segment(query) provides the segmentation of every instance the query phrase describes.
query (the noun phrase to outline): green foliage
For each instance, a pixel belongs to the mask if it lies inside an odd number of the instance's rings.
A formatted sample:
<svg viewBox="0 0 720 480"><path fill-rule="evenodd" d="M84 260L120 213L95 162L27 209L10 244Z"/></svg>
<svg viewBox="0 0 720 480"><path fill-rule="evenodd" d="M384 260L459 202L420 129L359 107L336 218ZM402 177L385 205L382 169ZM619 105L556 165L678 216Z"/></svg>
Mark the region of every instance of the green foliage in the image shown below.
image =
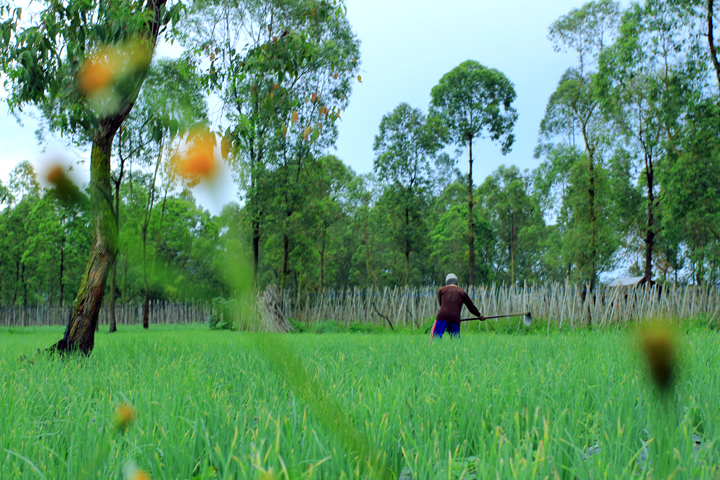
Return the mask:
<svg viewBox="0 0 720 480"><path fill-rule="evenodd" d="M330 152L337 138L337 122L359 73L359 42L348 21L344 3L319 0L199 0L187 6L161 1L134 3L123 0L109 5L99 2L43 2L34 17L1 3L0 64L14 112L32 104L40 107L45 127L81 143L103 137L94 154L90 192L43 189L28 161L18 166L0 192L0 305L66 304L80 283L93 233L100 232L107 248L118 247L116 293L123 301L231 298L253 287L275 283L297 292L321 292L335 288L440 284L448 270L476 283L575 282L598 288L601 278L617 267L664 282L715 284L720 280L720 219L718 213L720 98L707 28L716 22L718 5L687 2L648 0L625 7L608 0L591 1L564 14L549 26L549 38L556 50L572 52L577 60L560 78L540 125L536 169L524 173L511 166L498 168L477 188L455 168L457 159L439 151L448 143L471 151L475 138L492 138L506 154L513 145L516 91L504 73L467 60L448 72L432 90L429 115L402 103L382 119L375 142L374 173L358 175ZM216 217L201 209L187 190L197 181L177 178L169 162L195 127L210 125L205 97L210 92L221 98L224 129L218 144L240 188L241 198ZM99 55L116 56L125 72L111 82L106 103L80 90L85 66ZM189 48L183 59L149 62L150 25ZM111 183L116 183L118 208L107 209ZM112 220L118 220L119 235L115 243ZM158 7L159 21L153 25L151 9ZM110 174L111 157L117 168Z"/></svg>
<svg viewBox="0 0 720 480"><path fill-rule="evenodd" d="M454 143L466 147L476 139L486 134L491 139L500 143L504 154L509 151L514 141L512 130L517 119L517 114L512 104L516 97L513 84L500 71L483 66L475 61L467 60L442 77L439 83L432 89L431 114L440 117Z"/></svg>
<svg viewBox="0 0 720 480"><path fill-rule="evenodd" d="M468 60L443 76L438 84L431 91L431 117L437 120L447 134L444 140L468 149L469 164L468 181L468 228L467 232L468 246L468 277L471 285L476 283L475 260L475 232L473 208L475 202L473 198L473 161L472 148L474 140L485 136L501 144L503 154L509 152L514 140L513 129L518 115L512 104L516 97L513 84L499 71L485 67L474 61Z"/></svg>
<svg viewBox="0 0 720 480"><path fill-rule="evenodd" d="M373 147L375 152L374 171L384 188L381 201L390 214L395 225L393 238L398 250L405 256L405 285L410 282L410 255L418 253L427 234L427 227L423 213L427 210L433 180L432 161L436 153L440 149L441 125L433 119L427 120L419 109L414 109L403 102L392 112L383 117Z"/></svg>
<svg viewBox="0 0 720 480"><path fill-rule="evenodd" d="M233 300L228 300L221 298L214 298L211 304L212 312L208 320L208 325L211 330L235 330L236 328L234 321L236 306L236 302Z"/></svg>
<svg viewBox="0 0 720 480"><path fill-rule="evenodd" d="M45 190L40 187L33 166L28 162L22 162L13 170L7 194L10 201L9 205L0 212L0 276L0 305L34 305L40 302L54 305L65 304L72 300L73 290L79 286L89 247L90 237L88 200L84 193L80 193L82 201L76 203L63 201L55 189Z"/></svg>
<svg viewBox="0 0 720 480"><path fill-rule="evenodd" d="M469 279L467 260L467 252L468 248L466 234L468 211L467 204L464 202L459 204L454 203L440 213L437 221L430 234L431 248L430 259L434 267L433 272L433 279L436 284L440 285L444 284L445 275L449 272L453 272L461 279ZM482 284L488 284L495 280L496 250L497 237L490 224L476 209L473 213L474 217L475 240L474 245L477 262L475 268L476 282Z"/></svg>
<svg viewBox="0 0 720 480"><path fill-rule="evenodd" d="M223 97L225 112L231 123L224 134L222 149L229 155L244 192L255 273L262 283L275 281L284 287L291 275L302 281L310 258L320 253L306 239L317 223L312 211L313 200L305 197L313 182L303 182L316 176L317 161L333 143L337 135L335 123L346 106L359 65L359 44L347 20L342 2L306 0L237 3L233 1L213 1L194 2L183 28L185 44L197 55L209 62L209 72L205 77L207 85ZM269 251L265 264L260 264L261 250ZM247 35L248 31L264 32Z"/></svg>
<svg viewBox="0 0 720 480"><path fill-rule="evenodd" d="M560 52L567 51L572 51L578 56L580 75L583 76L601 51L607 46L611 44L617 28L620 13L618 3L611 0L588 1L581 8L574 8L567 14L562 16L550 26L548 38L553 42L555 50Z"/></svg>
<svg viewBox="0 0 720 480"><path fill-rule="evenodd" d="M685 256L691 267L688 280L700 284L710 283L714 284L720 281L720 273L717 268L720 263L720 218L717 207L720 197L720 144L717 139L718 121L720 110L716 101L706 101L694 106L689 113L682 152L670 155L660 174L666 188L660 194L665 207L662 224L671 240L670 245L683 243L687 249ZM677 271L679 266L670 262L678 262L679 250L670 251L668 257L669 268Z"/></svg>
<svg viewBox="0 0 720 480"><path fill-rule="evenodd" d="M497 258L499 264L508 266L508 270L496 278L510 284L515 284L517 277L522 278L529 282L544 279L540 258L542 254L539 243L543 236L545 226L538 205L530 193L531 184L529 174L522 174L515 166L507 168L500 166L479 188L480 203L488 218L499 241Z"/></svg>
<svg viewBox="0 0 720 480"><path fill-rule="evenodd" d="M92 132L116 114L127 115L143 83L155 44L155 39L149 31L156 30L177 22L183 4L163 0L153 1L147 4L122 0L109 6L96 1L42 2L38 14L22 16L22 9L8 10L3 16L4 21L0 30L1 69L7 75L6 85L9 91L8 103L11 109L21 110L25 105L34 104L40 108L51 130L71 135L81 142L92 140ZM114 99L98 106L80 87L83 66L107 46L112 48L122 46L123 54L134 66L114 80L111 88ZM160 19L160 24L154 24L156 18Z"/></svg>

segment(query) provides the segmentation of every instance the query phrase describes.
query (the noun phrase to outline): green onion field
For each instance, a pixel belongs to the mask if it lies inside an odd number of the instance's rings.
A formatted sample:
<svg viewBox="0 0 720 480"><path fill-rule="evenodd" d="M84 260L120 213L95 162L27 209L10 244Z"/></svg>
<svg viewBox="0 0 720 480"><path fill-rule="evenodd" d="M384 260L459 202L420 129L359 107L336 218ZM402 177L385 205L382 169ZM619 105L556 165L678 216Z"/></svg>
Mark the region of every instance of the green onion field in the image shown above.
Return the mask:
<svg viewBox="0 0 720 480"><path fill-rule="evenodd" d="M430 342L427 335L393 334L250 334L208 330L205 326L154 327L149 332L130 326L115 334L99 333L91 357L58 358L39 352L61 337L62 328L0 329L0 479L111 479L134 478L173 479L301 479L382 478L427 479L515 478L519 479L720 478L720 342L716 332L691 331L680 336L675 383L662 392L652 382L633 335L626 331L515 335L463 332L462 339ZM116 418L119 407L129 405L133 418Z"/></svg>

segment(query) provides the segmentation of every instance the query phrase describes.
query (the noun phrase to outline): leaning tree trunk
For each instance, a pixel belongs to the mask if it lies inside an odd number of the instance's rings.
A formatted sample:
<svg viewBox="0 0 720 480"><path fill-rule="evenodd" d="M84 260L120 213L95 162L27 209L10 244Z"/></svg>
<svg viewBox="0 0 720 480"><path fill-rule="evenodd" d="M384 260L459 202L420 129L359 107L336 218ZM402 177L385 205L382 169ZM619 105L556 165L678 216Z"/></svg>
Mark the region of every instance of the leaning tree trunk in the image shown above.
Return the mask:
<svg viewBox="0 0 720 480"><path fill-rule="evenodd" d="M60 352L79 351L85 354L90 354L94 346L94 335L103 298L108 274L114 262L117 243L117 231L111 204L110 173L112 141L117 128L106 129L101 127L93 143L91 157L91 190L93 233L93 247L79 291L73 305L64 336L52 349Z"/></svg>
<svg viewBox="0 0 720 480"><path fill-rule="evenodd" d="M91 192L93 235L93 244L89 260L62 339L53 346L50 350L60 352L78 351L87 355L91 353L94 346L94 335L105 290L108 274L114 262L117 248L117 228L112 206L111 173L111 152L114 136L131 111L147 74L165 10L166 0L147 0L142 13L148 15L148 21L138 34L146 54L147 64L138 71L133 85L124 97L115 113L100 120L94 131L91 155Z"/></svg>

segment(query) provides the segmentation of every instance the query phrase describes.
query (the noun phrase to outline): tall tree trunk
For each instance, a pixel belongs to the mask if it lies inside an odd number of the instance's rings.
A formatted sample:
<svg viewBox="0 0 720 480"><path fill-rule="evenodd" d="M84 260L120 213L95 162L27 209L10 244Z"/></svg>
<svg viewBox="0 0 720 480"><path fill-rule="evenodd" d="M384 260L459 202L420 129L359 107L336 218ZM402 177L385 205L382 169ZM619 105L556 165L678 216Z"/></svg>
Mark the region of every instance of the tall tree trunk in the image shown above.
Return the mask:
<svg viewBox="0 0 720 480"><path fill-rule="evenodd" d="M473 197L473 186L472 169L473 165L472 148L473 137L469 137L468 141L469 147L469 171L468 178L469 192L468 203L469 213L468 224L469 230L468 234L469 250L468 264L469 268L469 276L468 280L470 286L474 286L475 282L475 272L474 239L474 229L473 206L474 202Z"/></svg>
<svg viewBox="0 0 720 480"><path fill-rule="evenodd" d="M596 285L596 257L597 253L596 244L596 228L595 191L594 161L592 151L589 155L589 180L590 184L588 189L590 209L590 231L591 235L590 244L590 268L591 266L589 288L590 292L593 292Z"/></svg>
<svg viewBox="0 0 720 480"><path fill-rule="evenodd" d="M60 292L59 293L59 305L62 309L64 298L64 283L63 279L64 271L64 254L65 242L65 238L63 235L63 240L61 248L60 276L59 279L60 283L59 288Z"/></svg>
<svg viewBox="0 0 720 480"><path fill-rule="evenodd" d="M514 213L511 217L510 224L510 234L509 251L511 271L511 285L515 286L515 270L514 253L515 251L514 246L515 240L514 219Z"/></svg>
<svg viewBox="0 0 720 480"><path fill-rule="evenodd" d="M27 308L27 283L24 276L25 270L25 265L23 262L21 272L21 280L23 287L23 306Z"/></svg>
<svg viewBox="0 0 720 480"><path fill-rule="evenodd" d="M258 184L257 179L258 173L258 169L263 157L263 149L261 145L256 147L255 142L256 138L261 138L264 130L260 129L260 131L254 130L255 136L251 137L249 143L249 150L251 162L250 170L251 182L250 189L252 197L249 200L249 205L252 218L252 238L253 260L253 276L257 282L259 271L259 248L261 236L260 231L261 224L260 219L262 213L259 207L259 196L257 190ZM258 96L254 96L254 100L252 113L255 118L259 115L259 101ZM242 115L242 108L238 106L238 110ZM242 106L242 101L237 104Z"/></svg>
<svg viewBox="0 0 720 480"><path fill-rule="evenodd" d="M12 305L15 306L19 289L20 283L20 260L16 261L16 278L13 295Z"/></svg>
<svg viewBox="0 0 720 480"><path fill-rule="evenodd" d="M122 128L118 143L118 155L120 159L120 169L117 179L113 178L115 207L114 210L117 235L119 236L120 226L120 188L124 175L125 159L122 154ZM113 265L111 275L110 298L110 305L109 332L112 333L117 331L115 311L116 289L117 261L117 251Z"/></svg>
<svg viewBox="0 0 720 480"><path fill-rule="evenodd" d="M128 290L128 259L127 254L126 252L124 259L123 267L124 273L123 284L122 297L122 301L123 305L127 305L127 298L126 294Z"/></svg>
<svg viewBox="0 0 720 480"><path fill-rule="evenodd" d="M259 257L260 231L260 222L255 216L252 221L252 237L253 259L253 270L256 281L257 279L259 264Z"/></svg>
<svg viewBox="0 0 720 480"><path fill-rule="evenodd" d="M115 310L116 288L117 253L112 265L110 288L109 311L109 332L112 333L117 332ZM119 236L119 218L120 196L119 189L122 175L121 171L119 181L114 182L115 190L114 194L115 204L115 216L116 230Z"/></svg>
<svg viewBox="0 0 720 480"><path fill-rule="evenodd" d="M325 234L323 234L321 250L320 274L321 292L324 292L324 269L325 257L326 239ZM299 291L299 286L298 288L298 293Z"/></svg>
<svg viewBox="0 0 720 480"><path fill-rule="evenodd" d="M94 335L103 298L108 274L114 260L117 243L117 231L111 204L110 170L111 164L111 147L113 138L119 124L109 131L101 127L101 133L97 135L93 143L91 154L91 189L93 232L93 245L85 274L82 280L78 294L74 302L63 338L51 348L59 352L72 351L79 351L85 354L90 354L94 346Z"/></svg>
<svg viewBox="0 0 720 480"><path fill-rule="evenodd" d="M714 42L714 26L713 22L714 6L714 0L707 0L707 35L711 59L715 70L718 83L718 87L720 90L720 63Z"/></svg>
<svg viewBox="0 0 720 480"><path fill-rule="evenodd" d="M143 278L145 298L143 309L143 329L149 329L149 313L148 309L149 303L150 289L147 270L147 239L148 231L152 216L152 211L154 206L155 188L158 172L162 161L163 143L162 138L159 145L158 155L148 195L148 199L146 207L145 217L141 226L142 252L142 260Z"/></svg>
<svg viewBox="0 0 720 480"><path fill-rule="evenodd" d="M158 252L160 239L160 235L163 230L164 217L166 210L166 202L168 191L170 185L169 180L165 188L161 211L161 215L155 243L151 273L152 278L155 278L157 256Z"/></svg>
<svg viewBox="0 0 720 480"><path fill-rule="evenodd" d="M405 230L406 234L405 257L405 286L408 286L409 282L409 264L410 246L410 242L408 236L410 231L409 224L409 210L406 206L405 213L405 218L406 226Z"/></svg>
<svg viewBox="0 0 720 480"><path fill-rule="evenodd" d="M283 240L284 244L283 257L282 271L281 278L281 294L284 298L284 293L288 271L289 251L289 238L287 234L285 234Z"/></svg>
<svg viewBox="0 0 720 480"><path fill-rule="evenodd" d="M49 273L47 280L48 281L47 288L47 302L46 307L51 307L52 305L53 292L54 288L53 276Z"/></svg>
<svg viewBox="0 0 720 480"><path fill-rule="evenodd" d="M651 159L647 164L646 170L647 188L647 193L648 197L647 202L647 207L648 221L645 242L645 270L644 274L646 285L649 285L652 280L652 254L654 247L654 240L655 236L654 229L654 195L653 191L654 181L654 173Z"/></svg>
<svg viewBox="0 0 720 480"><path fill-rule="evenodd" d="M510 250L510 254L511 272L511 285L515 286L515 269L514 254L514 250L511 246Z"/></svg>
<svg viewBox="0 0 720 480"><path fill-rule="evenodd" d="M146 292L143 307L143 328L148 330L149 326L149 300L150 302L148 290L147 292L147 289Z"/></svg>
<svg viewBox="0 0 720 480"><path fill-rule="evenodd" d="M115 260L112 265L110 288L109 311L109 332L112 333L117 331L115 311L115 303L116 297L115 293L116 287L116 277L117 263Z"/></svg>
<svg viewBox="0 0 720 480"><path fill-rule="evenodd" d="M148 312L150 291L147 272L146 248L147 240L147 226L144 227L141 233L142 243L142 256L143 278L145 298L143 306L143 328L148 330L149 326L149 310Z"/></svg>
<svg viewBox="0 0 720 480"><path fill-rule="evenodd" d="M369 219L370 215L369 204L369 200L368 203L364 202L363 206L365 209L365 215L363 233L365 244L365 254L366 272L370 281L373 287L377 285L376 279L372 271L370 265L370 251L372 247L373 242L371 237L369 233Z"/></svg>

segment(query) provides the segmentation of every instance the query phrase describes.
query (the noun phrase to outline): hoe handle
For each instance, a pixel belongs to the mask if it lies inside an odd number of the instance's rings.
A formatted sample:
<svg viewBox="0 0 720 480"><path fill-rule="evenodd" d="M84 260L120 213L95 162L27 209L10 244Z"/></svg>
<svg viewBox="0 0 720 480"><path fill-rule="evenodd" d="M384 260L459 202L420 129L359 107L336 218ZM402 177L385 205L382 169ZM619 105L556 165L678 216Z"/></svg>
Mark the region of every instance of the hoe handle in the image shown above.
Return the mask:
<svg viewBox="0 0 720 480"><path fill-rule="evenodd" d="M529 314L531 312L526 312L522 313L515 313L499 315L490 316L486 316L485 319L504 318L509 317L520 316L524 316ZM466 321L479 320L479 318L477 317L474 317L470 318L464 318L460 320L462 321Z"/></svg>

